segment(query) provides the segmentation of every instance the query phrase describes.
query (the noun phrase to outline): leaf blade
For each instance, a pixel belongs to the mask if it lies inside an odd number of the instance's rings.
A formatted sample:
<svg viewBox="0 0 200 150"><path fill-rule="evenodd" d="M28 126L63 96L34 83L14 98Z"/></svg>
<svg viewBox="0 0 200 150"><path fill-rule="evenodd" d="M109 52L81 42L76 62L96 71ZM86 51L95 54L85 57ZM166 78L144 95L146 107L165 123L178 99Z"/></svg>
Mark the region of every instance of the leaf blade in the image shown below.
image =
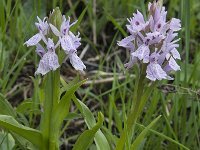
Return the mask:
<svg viewBox="0 0 200 150"><path fill-rule="evenodd" d="M85 131L80 135L73 148L73 150L83 150L88 149L89 146L92 142L94 138L96 133L100 128L103 124L103 122L104 118L102 113L99 113L98 116L98 121L95 126L90 129Z"/></svg>
<svg viewBox="0 0 200 150"><path fill-rule="evenodd" d="M91 129L94 125L95 127L96 122L94 117L92 113L86 105L75 97L75 94L73 97L73 100L76 105L84 117L86 123L89 129ZM110 147L108 142L106 138L102 132L100 129L99 132L98 130L95 136L95 142L98 150L110 150Z"/></svg>
<svg viewBox="0 0 200 150"><path fill-rule="evenodd" d="M42 136L40 132L40 131L27 127L24 126L20 124L11 116L4 115L0 115L0 126L6 128L6 129L11 131L23 137L28 140L35 145L40 148L41 148L42 144Z"/></svg>

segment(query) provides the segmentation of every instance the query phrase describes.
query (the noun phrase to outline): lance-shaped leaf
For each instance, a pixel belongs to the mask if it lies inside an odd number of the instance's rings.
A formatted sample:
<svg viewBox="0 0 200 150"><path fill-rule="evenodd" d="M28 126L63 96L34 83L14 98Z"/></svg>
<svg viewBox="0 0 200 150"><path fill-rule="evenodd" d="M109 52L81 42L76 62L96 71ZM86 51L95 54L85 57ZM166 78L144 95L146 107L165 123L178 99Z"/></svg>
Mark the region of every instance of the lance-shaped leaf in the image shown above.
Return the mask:
<svg viewBox="0 0 200 150"><path fill-rule="evenodd" d="M0 95L0 114L14 116L12 117L16 117L16 113L12 106L11 105L4 97L1 93Z"/></svg>
<svg viewBox="0 0 200 150"><path fill-rule="evenodd" d="M86 6L84 10L82 12L78 18L78 20L76 24L72 26L70 30L73 32L75 32L83 19L84 16L88 8L88 6Z"/></svg>
<svg viewBox="0 0 200 150"><path fill-rule="evenodd" d="M83 80L77 83L74 83L74 81L71 81L75 84L71 84L67 85L62 82L66 82L63 80L60 81L64 84L65 84L66 92L61 99L59 103L55 109L54 113L54 117L52 118L56 119L53 121L56 122L57 130L59 130L61 125L63 121L67 115L69 111L70 103L70 99L71 101L72 97L76 91L86 80Z"/></svg>
<svg viewBox="0 0 200 150"><path fill-rule="evenodd" d="M42 146L42 136L40 132L40 131L27 127L24 126L20 124L11 116L4 115L0 115L0 126L6 129L19 135L28 140L39 148L43 147Z"/></svg>
<svg viewBox="0 0 200 150"><path fill-rule="evenodd" d="M87 125L89 129L93 128L95 126L96 122L94 117L92 113L87 106L75 97L75 94L73 97L73 100L76 105L82 114ZM95 138L94 138L97 148L97 150L110 150L110 147L108 142L106 138L102 132L101 130L98 130L95 135Z"/></svg>
<svg viewBox="0 0 200 150"><path fill-rule="evenodd" d="M143 141L148 132L149 129L152 128L153 125L155 125L155 123L159 120L161 116L159 116L151 122L139 135L134 141L131 146L131 149L135 149L135 150L139 148L140 145Z"/></svg>
<svg viewBox="0 0 200 150"><path fill-rule="evenodd" d="M88 148L93 141L94 138L96 133L100 128L103 124L104 117L102 113L98 113L98 121L94 127L90 129L85 131L80 135L73 148L73 150L84 150L88 149Z"/></svg>

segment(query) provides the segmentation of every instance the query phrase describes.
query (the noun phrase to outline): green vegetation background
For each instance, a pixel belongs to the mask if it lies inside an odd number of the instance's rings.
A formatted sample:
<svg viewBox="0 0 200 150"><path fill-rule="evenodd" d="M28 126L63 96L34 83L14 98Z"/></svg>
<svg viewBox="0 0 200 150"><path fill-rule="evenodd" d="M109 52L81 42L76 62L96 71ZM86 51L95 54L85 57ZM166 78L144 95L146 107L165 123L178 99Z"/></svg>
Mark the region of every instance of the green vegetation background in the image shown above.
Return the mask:
<svg viewBox="0 0 200 150"><path fill-rule="evenodd" d="M37 31L34 24L38 15L41 19L48 14L54 8L58 6L66 16L71 16L72 20L76 20L86 6L88 7L87 12L78 30L80 31L82 39L82 45L78 52L87 66L86 74L81 78L89 78L88 84L79 91L79 95L86 105L90 107L94 114L98 111L102 111L106 119L104 126L104 130L107 134L111 133L117 136L121 130L124 115L129 111L132 99L133 91L133 87L135 80L134 71L130 70L129 73L124 69L123 64L128 61L128 53L123 49L117 46L116 41L122 39L126 34L126 26L127 20L137 9L146 14L147 5L149 1L139 0L43 0L0 0L0 93L10 101L13 106L17 107L21 101L28 99L33 95L33 83L30 76L34 76L34 71L38 63L38 58L33 47L27 48L22 44ZM164 4L168 12L168 18L175 17L180 18L182 22L182 29L179 34L181 39L179 49L182 59L179 63L181 66L181 71L175 74L175 81L171 82L164 81L154 90L151 98L147 103L140 120L138 120L137 133L141 133L142 125L146 126L157 116L162 115L161 119L154 127L154 131L150 131L144 142L141 146L141 149L171 149L169 150L183 149L175 142L178 142L193 150L200 149L200 75L200 0L164 0ZM63 143L73 143L82 130L86 128L83 123L80 126L75 120L76 127L63 131ZM67 61L62 68L62 74L67 81L76 75ZM168 140L165 136L169 137L175 141ZM70 126L68 123L66 127Z"/></svg>

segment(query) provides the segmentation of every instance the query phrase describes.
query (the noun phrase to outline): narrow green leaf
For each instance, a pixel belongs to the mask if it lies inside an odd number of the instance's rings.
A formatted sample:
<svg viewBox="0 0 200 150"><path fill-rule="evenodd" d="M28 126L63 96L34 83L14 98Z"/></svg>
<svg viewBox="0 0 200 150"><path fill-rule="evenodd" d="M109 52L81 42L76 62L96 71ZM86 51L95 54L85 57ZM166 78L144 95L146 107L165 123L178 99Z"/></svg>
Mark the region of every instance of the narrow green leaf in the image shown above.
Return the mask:
<svg viewBox="0 0 200 150"><path fill-rule="evenodd" d="M33 101L29 100L25 100L21 103L20 103L16 109L17 112L24 114L30 114L28 113L33 112L39 114L41 113L41 110L39 108L39 103L34 103ZM36 105L38 107L33 108L33 105Z"/></svg>
<svg viewBox="0 0 200 150"><path fill-rule="evenodd" d="M89 129L93 128L95 126L96 122L94 117L92 113L87 106L75 97L75 94L73 97L73 100L76 105L82 114ZM99 132L98 130L95 136L95 141L97 148L97 150L110 150L110 147L108 142L106 138L100 129Z"/></svg>
<svg viewBox="0 0 200 150"><path fill-rule="evenodd" d="M33 49L28 50L19 60L18 60L16 64L13 65L13 66L6 75L3 81L2 86L2 90L3 92L1 93L4 93L6 89L7 84L10 79L13 79L11 78L10 77L16 68L22 63L23 63L25 58L31 53Z"/></svg>
<svg viewBox="0 0 200 150"><path fill-rule="evenodd" d="M61 83L63 86L61 93L62 91L61 95L63 92L70 90L69 89L80 81L79 77L78 76L76 77L71 81L68 83L66 83L64 79L61 77L60 78Z"/></svg>
<svg viewBox="0 0 200 150"><path fill-rule="evenodd" d="M72 97L77 89L87 80L82 80L84 81L81 81L75 84L71 84L71 87L69 87L65 94L62 98L59 103L56 107L53 115L55 116L52 118L56 119L53 121L58 123L55 124L58 131L63 121L67 115L69 111L70 103L70 99L71 101Z"/></svg>
<svg viewBox="0 0 200 150"><path fill-rule="evenodd" d="M39 148L41 148L42 144L42 137L41 133L37 130L27 127L24 126L20 124L11 116L4 115L0 115L0 126L19 135L23 137L31 142Z"/></svg>
<svg viewBox="0 0 200 150"><path fill-rule="evenodd" d="M84 10L82 12L78 18L78 22L73 26L72 26L70 30L73 32L75 32L82 21L85 14L88 8L88 6L86 6Z"/></svg>
<svg viewBox="0 0 200 150"><path fill-rule="evenodd" d="M104 117L102 113L99 113L98 116L98 121L94 127L93 127L89 130L84 131L79 137L75 144L73 148L73 150L84 150L88 149L88 148L93 141L94 138L96 133L100 128L103 124Z"/></svg>
<svg viewBox="0 0 200 150"><path fill-rule="evenodd" d="M191 150L185 146L177 141L167 136L152 129L148 129L148 130L157 135L160 136L160 137L165 139L175 144L176 144L182 148L186 149L187 150ZM135 124L144 129L146 128L142 125L137 123Z"/></svg>
<svg viewBox="0 0 200 150"><path fill-rule="evenodd" d="M14 116L12 117L16 117L16 115L15 111L11 105L4 97L1 93L0 95L0 114Z"/></svg>
<svg viewBox="0 0 200 150"><path fill-rule="evenodd" d="M64 120L72 120L77 119L83 117L81 115L73 112L69 112L65 118Z"/></svg>
<svg viewBox="0 0 200 150"><path fill-rule="evenodd" d="M4 5L4 0L1 0L0 3L0 26L4 31L5 25L5 21L6 23L5 18Z"/></svg>
<svg viewBox="0 0 200 150"><path fill-rule="evenodd" d="M153 125L159 120L161 116L159 116L151 122L139 135L134 141L131 146L131 149L138 149L138 148L143 141L148 132L148 129L152 128Z"/></svg>
<svg viewBox="0 0 200 150"><path fill-rule="evenodd" d="M65 15L67 16L71 16L73 14L71 13L75 13L74 12L81 1L76 1L76 3L74 3L72 7L71 6L70 10L67 11ZM61 11L62 11L62 10L61 9Z"/></svg>
<svg viewBox="0 0 200 150"><path fill-rule="evenodd" d="M13 132L11 132L11 134L15 140L16 145L20 147L18 148L21 148L23 150L38 150L38 149L35 144L34 146L33 143L32 143L26 139L21 136L20 136L17 134Z"/></svg>
<svg viewBox="0 0 200 150"><path fill-rule="evenodd" d="M127 34L125 31L117 22L111 15L107 14L107 19L113 23L113 24L123 35L124 36L125 36L126 38Z"/></svg>

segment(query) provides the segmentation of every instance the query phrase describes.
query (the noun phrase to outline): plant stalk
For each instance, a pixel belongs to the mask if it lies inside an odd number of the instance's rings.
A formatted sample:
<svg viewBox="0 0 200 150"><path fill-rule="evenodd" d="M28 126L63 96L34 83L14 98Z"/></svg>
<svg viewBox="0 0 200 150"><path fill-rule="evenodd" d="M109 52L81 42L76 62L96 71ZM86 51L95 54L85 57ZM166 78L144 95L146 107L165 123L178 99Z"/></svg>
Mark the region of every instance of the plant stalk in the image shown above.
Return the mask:
<svg viewBox="0 0 200 150"><path fill-rule="evenodd" d="M141 72L140 70L139 76L139 80L136 81L134 99L135 103L131 109L131 110L127 118L127 123L126 128L122 131L121 136L116 146L116 150L123 150L125 145L126 141L131 142L132 137L133 133L133 128L137 119L139 116L139 112L138 112L141 101L142 96L144 91L144 83L145 75L146 65L142 65ZM128 142L127 145L129 147L128 145L130 145Z"/></svg>

